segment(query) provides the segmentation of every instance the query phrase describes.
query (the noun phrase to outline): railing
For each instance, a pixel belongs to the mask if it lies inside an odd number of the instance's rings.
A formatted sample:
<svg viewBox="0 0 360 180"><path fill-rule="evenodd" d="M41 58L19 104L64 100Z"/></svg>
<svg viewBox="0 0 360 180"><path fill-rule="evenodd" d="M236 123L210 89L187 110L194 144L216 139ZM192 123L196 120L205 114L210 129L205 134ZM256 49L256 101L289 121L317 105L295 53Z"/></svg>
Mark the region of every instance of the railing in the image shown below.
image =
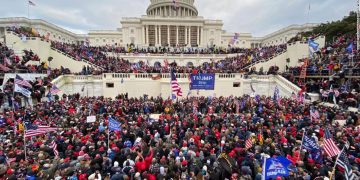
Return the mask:
<svg viewBox="0 0 360 180"><path fill-rule="evenodd" d="M55 48L51 47L51 49L71 59L75 61L78 61L79 61L79 60L78 60L77 60L72 56L70 56L70 55ZM88 64L98 69L104 70L104 68L95 64L84 59L81 59L80 61L87 63Z"/></svg>
<svg viewBox="0 0 360 180"><path fill-rule="evenodd" d="M148 74L142 73L105 73L101 76L105 79L107 78L124 79L154 79L152 78L161 79L170 79L170 73L146 73ZM230 73L232 74L224 73L217 73L219 74L215 74L216 78L221 79L234 79L238 77L244 77L244 74L238 73ZM178 73L177 75L176 73L176 78L183 79L188 79L190 75L191 74L185 73Z"/></svg>
<svg viewBox="0 0 360 180"><path fill-rule="evenodd" d="M220 54L196 54L178 53L165 53L161 54L147 53L118 53L109 51L104 53L108 56L117 56L126 58L127 57L178 57L183 58L181 57L187 58L191 57L200 58L224 58L237 56L243 54L241 53Z"/></svg>
<svg viewBox="0 0 360 180"><path fill-rule="evenodd" d="M297 94L301 89L302 88L300 88L294 84L283 77L279 75L274 76L276 77L276 81L277 80L283 84L285 86L290 89Z"/></svg>
<svg viewBox="0 0 360 180"><path fill-rule="evenodd" d="M246 69L250 69L249 68L256 65L257 64L267 62L273 59L274 58L279 56L285 53L286 51L287 53L287 49L285 49L285 50L275 54L276 55L269 57L271 58L267 58L262 60L256 61L253 63L249 65L244 67L243 69L242 67L242 70Z"/></svg>
<svg viewBox="0 0 360 180"><path fill-rule="evenodd" d="M81 61L86 63L98 69L104 70L105 69L100 66L96 65L95 64L88 61L84 59L81 59ZM26 37L26 40L38 40L43 41L49 43L50 43L50 41L43 38L37 37ZM51 48L52 50L57 51L57 52L62 54L67 57L70 58L75 61L79 61L77 60L73 57L52 47ZM7 31L8 34L12 34L20 38L21 40L22 38L22 36L21 35L16 33L12 31Z"/></svg>

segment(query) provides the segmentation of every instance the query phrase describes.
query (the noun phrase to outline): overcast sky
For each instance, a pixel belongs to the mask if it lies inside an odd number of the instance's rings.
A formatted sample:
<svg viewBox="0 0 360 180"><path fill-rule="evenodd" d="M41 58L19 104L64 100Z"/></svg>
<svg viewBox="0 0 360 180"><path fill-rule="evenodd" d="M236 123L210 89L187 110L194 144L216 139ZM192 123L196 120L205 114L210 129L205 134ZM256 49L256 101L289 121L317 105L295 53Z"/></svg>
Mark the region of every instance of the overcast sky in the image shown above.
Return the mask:
<svg viewBox="0 0 360 180"><path fill-rule="evenodd" d="M207 19L216 19L223 20L224 24L223 29L229 32L248 32L253 34L253 36L262 36L275 31L292 24L302 24L308 22L315 22L317 23L331 21L340 19L345 16L352 10L356 10L356 0L195 0L195 4L199 12L199 15ZM150 3L150 0L30 0L37 5L30 7L30 18L39 18L55 24L77 33L85 33L89 30L114 30L121 26L120 21L121 17L139 17L146 14L146 9ZM0 8L0 17L27 17L28 11L27 0L2 0ZM309 3L310 5L310 15L308 16Z"/></svg>

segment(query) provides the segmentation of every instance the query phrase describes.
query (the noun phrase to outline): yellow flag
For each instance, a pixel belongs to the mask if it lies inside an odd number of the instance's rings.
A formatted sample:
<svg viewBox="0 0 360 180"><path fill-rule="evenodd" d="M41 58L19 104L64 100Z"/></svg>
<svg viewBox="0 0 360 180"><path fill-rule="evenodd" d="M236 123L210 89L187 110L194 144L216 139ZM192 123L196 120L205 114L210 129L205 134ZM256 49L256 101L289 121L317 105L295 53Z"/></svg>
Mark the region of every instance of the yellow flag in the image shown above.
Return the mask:
<svg viewBox="0 0 360 180"><path fill-rule="evenodd" d="M31 28L33 29L31 31L33 35L37 36L38 34L38 33L35 28Z"/></svg>
<svg viewBox="0 0 360 180"><path fill-rule="evenodd" d="M45 69L48 69L48 63L46 61L43 66L44 66Z"/></svg>
<svg viewBox="0 0 360 180"><path fill-rule="evenodd" d="M19 123L18 126L18 130L22 132L24 131L24 125L21 123Z"/></svg>

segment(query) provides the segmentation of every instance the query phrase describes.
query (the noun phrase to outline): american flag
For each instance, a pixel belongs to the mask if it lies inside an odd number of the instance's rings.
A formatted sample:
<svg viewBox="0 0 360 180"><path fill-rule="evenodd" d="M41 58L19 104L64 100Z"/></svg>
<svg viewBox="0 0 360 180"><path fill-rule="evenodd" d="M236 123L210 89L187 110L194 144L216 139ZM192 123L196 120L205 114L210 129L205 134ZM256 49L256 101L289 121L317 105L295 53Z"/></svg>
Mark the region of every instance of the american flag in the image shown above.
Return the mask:
<svg viewBox="0 0 360 180"><path fill-rule="evenodd" d="M357 176L353 173L352 168L350 165L350 164L345 151L343 150L339 155L337 160L336 163L338 165L344 169L345 170L345 174L344 175L346 180L350 180L357 179Z"/></svg>
<svg viewBox="0 0 360 180"><path fill-rule="evenodd" d="M311 109L310 111L310 115L312 119L316 120L320 118L320 115L318 111L314 109Z"/></svg>
<svg viewBox="0 0 360 180"><path fill-rule="evenodd" d="M252 147L252 140L250 136L245 142L245 148L248 149Z"/></svg>
<svg viewBox="0 0 360 180"><path fill-rule="evenodd" d="M57 149L57 143L54 141L52 141L49 146L51 148L52 148L55 156L56 158L59 154L59 153Z"/></svg>
<svg viewBox="0 0 360 180"><path fill-rule="evenodd" d="M39 126L31 124L27 124L25 125L26 127L25 134L25 138L34 136L46 134L46 133L55 131L58 129L56 128L55 128L48 126L39 125Z"/></svg>
<svg viewBox="0 0 360 180"><path fill-rule="evenodd" d="M338 155L340 152L339 148L337 146L333 140L329 130L327 129L325 129L325 136L324 149L328 156L329 155L331 157Z"/></svg>
<svg viewBox="0 0 360 180"><path fill-rule="evenodd" d="M182 91L181 87L180 87L175 74L173 70L171 70L171 86L172 92L176 93L178 97L179 96L182 97Z"/></svg>
<svg viewBox="0 0 360 180"><path fill-rule="evenodd" d="M57 87L54 83L50 90L51 95L52 94L55 94L60 92L62 91L58 88Z"/></svg>
<svg viewBox="0 0 360 180"><path fill-rule="evenodd" d="M23 86L27 87L32 88L32 86L29 82L25 80L21 77L18 75L16 75L15 80L15 84L22 86Z"/></svg>
<svg viewBox="0 0 360 180"><path fill-rule="evenodd" d="M6 155L6 163L10 166L12 162L16 162L16 157L12 158L8 158Z"/></svg>
<svg viewBox="0 0 360 180"><path fill-rule="evenodd" d="M33 4L33 2L29 0L28 3L28 4L32 6L36 6L34 2Z"/></svg>

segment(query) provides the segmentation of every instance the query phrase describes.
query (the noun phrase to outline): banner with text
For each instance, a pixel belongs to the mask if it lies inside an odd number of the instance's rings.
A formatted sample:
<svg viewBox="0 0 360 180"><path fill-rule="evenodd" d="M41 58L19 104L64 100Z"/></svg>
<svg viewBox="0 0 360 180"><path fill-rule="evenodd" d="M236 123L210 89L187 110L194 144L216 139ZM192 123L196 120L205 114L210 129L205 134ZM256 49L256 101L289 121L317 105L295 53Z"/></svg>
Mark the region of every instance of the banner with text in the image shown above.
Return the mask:
<svg viewBox="0 0 360 180"><path fill-rule="evenodd" d="M191 78L190 90L214 90L215 80L215 74L193 74L192 73Z"/></svg>

